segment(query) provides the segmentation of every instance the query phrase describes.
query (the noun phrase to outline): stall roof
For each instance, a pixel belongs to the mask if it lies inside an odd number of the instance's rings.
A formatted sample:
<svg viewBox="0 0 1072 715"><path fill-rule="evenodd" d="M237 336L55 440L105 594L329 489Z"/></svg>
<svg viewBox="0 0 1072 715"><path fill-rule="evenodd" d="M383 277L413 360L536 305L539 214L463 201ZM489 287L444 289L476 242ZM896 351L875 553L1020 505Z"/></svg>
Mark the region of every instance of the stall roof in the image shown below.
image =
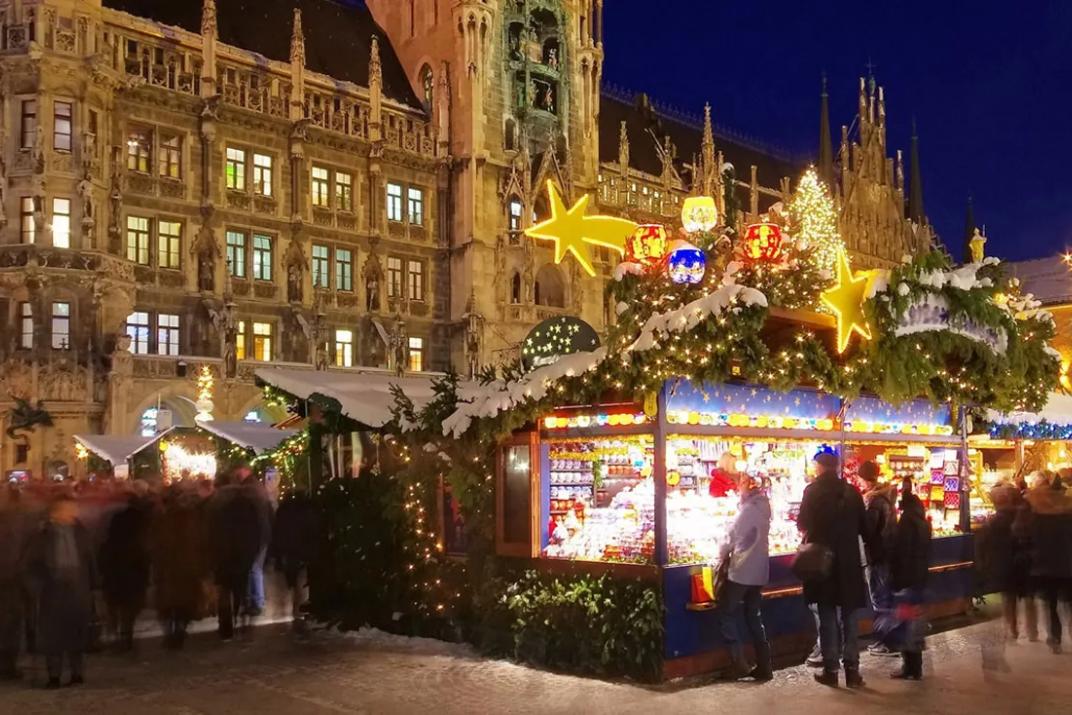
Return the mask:
<svg viewBox="0 0 1072 715"><path fill-rule="evenodd" d="M103 458L114 466L124 464L133 456L158 440L172 430L168 429L148 437L141 435L74 435L74 438L88 450Z"/></svg>
<svg viewBox="0 0 1072 715"><path fill-rule="evenodd" d="M282 442L296 435L300 431L293 429L279 429L267 424L255 422L238 422L202 421L198 420L197 424L200 428L232 443L251 450L258 455L273 449Z"/></svg>
<svg viewBox="0 0 1072 715"><path fill-rule="evenodd" d="M300 399L308 399L314 395L320 395L339 401L342 414L372 429L381 428L392 420L392 408L395 404L391 391L392 385L398 385L418 410L434 397L432 381L438 374L431 373L406 375L401 377L389 372L328 371L317 371L289 368L262 368L255 372L257 380L275 387ZM463 383L460 389L462 395L472 391L471 384Z"/></svg>
<svg viewBox="0 0 1072 715"><path fill-rule="evenodd" d="M1061 425L1072 425L1072 396L1054 392L1056 393L1051 393L1045 407L1037 412L1015 412L1005 413L989 410L987 414L987 419L992 422L1006 424L1026 424L1033 425L1044 421L1050 424Z"/></svg>

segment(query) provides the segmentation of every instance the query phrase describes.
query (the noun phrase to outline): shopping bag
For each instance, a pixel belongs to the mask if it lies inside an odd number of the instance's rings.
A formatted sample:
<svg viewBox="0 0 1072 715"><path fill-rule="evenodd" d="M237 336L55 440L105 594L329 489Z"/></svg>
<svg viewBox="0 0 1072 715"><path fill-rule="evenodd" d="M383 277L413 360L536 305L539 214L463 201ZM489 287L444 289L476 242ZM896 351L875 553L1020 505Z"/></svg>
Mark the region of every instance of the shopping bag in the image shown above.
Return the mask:
<svg viewBox="0 0 1072 715"><path fill-rule="evenodd" d="M821 580L829 577L833 566L834 554L830 548L822 544L814 542L810 542L801 545L793 559L791 568L795 576L803 582Z"/></svg>

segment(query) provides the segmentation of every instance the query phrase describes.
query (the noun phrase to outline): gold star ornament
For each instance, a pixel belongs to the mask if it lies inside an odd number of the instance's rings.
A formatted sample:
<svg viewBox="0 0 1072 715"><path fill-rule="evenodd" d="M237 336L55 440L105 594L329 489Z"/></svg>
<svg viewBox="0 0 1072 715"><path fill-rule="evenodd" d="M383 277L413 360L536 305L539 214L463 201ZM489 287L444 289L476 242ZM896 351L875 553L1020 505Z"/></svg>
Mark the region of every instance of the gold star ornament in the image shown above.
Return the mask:
<svg viewBox="0 0 1072 715"><path fill-rule="evenodd" d="M590 197L585 194L568 210L553 183L548 181L547 186L551 215L549 219L533 226L525 231L526 236L539 240L554 241L555 263L561 263L567 253L572 253L583 269L591 276L595 275L590 249L592 245L608 248L623 256L627 239L633 234L637 225L631 221L615 217L595 215L585 216Z"/></svg>
<svg viewBox="0 0 1072 715"><path fill-rule="evenodd" d="M864 305L873 274L869 272L860 272L854 276L846 251L842 246L838 251L835 265L837 274L835 286L821 293L821 302L834 312L837 322L837 345L839 353L843 353L847 348L853 333L857 333L865 340L871 340L871 331L864 312Z"/></svg>

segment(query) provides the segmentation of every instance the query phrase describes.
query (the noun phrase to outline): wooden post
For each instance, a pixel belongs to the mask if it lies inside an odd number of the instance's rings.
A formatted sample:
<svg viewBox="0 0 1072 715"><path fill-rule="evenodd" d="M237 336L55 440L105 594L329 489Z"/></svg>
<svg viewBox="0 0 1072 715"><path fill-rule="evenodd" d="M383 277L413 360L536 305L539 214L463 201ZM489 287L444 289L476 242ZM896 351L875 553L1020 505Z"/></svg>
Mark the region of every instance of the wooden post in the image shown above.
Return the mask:
<svg viewBox="0 0 1072 715"><path fill-rule="evenodd" d="M666 383L659 390L657 400L657 411L654 435L654 463L653 467L654 495L655 565L664 566L668 561L666 500L667 496L666 479L666 455L667 429L666 410L667 404Z"/></svg>

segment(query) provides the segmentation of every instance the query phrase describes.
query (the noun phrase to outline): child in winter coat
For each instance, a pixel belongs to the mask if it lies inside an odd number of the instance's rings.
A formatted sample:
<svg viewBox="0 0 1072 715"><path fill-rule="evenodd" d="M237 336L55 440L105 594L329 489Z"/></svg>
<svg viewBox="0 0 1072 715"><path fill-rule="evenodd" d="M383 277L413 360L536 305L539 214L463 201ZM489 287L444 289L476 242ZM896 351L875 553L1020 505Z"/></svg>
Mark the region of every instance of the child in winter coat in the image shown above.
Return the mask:
<svg viewBox="0 0 1072 715"><path fill-rule="evenodd" d="M925 634L924 609L924 594L928 573L930 554L931 526L927 519L922 502L913 494L910 480L905 480L902 490L901 511L895 531L891 567L891 580L895 595L896 613L902 623L903 639L901 644L902 668L891 675L893 679L922 679L922 655Z"/></svg>

